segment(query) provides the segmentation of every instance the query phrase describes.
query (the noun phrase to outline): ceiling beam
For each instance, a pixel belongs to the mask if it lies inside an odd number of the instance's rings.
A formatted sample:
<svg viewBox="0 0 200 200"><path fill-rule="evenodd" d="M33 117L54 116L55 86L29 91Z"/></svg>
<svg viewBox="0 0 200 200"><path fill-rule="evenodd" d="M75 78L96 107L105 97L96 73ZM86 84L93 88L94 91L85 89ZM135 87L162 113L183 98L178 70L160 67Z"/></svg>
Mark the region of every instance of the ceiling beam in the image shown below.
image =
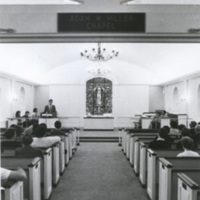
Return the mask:
<svg viewBox="0 0 200 200"><path fill-rule="evenodd" d="M128 33L112 33L114 34L108 33L99 33L89 34L83 33L57 34L58 33L52 34L18 34L7 33L9 34L0 34L0 43L78 43L82 42L84 43L93 42L97 42L120 43L173 43L200 43L200 34L196 33L174 34L164 34L144 33L140 34Z"/></svg>

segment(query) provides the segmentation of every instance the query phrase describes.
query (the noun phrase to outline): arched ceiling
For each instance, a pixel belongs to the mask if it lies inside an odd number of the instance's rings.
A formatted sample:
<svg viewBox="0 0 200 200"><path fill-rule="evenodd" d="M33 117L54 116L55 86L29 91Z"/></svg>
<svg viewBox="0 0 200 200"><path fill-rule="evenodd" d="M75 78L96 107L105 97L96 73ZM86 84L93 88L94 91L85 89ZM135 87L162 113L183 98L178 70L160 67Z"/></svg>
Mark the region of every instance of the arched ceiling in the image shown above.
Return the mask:
<svg viewBox="0 0 200 200"><path fill-rule="evenodd" d="M190 74L200 72L200 58L199 54L200 50L200 44L191 43L180 44L182 43L111 43L101 43L102 48L106 48L107 52L111 52L113 49L119 51L119 56L108 62L100 63L100 67L107 67L111 68L111 74L122 82L149 84L158 84ZM98 67L97 62L88 61L85 57L80 57L80 53L86 49L90 51L90 50L97 47L97 43L50 43L25 44L21 44L0 44L0 72L16 76L32 82L40 84L63 83L76 82L75 80L87 75L88 66Z"/></svg>

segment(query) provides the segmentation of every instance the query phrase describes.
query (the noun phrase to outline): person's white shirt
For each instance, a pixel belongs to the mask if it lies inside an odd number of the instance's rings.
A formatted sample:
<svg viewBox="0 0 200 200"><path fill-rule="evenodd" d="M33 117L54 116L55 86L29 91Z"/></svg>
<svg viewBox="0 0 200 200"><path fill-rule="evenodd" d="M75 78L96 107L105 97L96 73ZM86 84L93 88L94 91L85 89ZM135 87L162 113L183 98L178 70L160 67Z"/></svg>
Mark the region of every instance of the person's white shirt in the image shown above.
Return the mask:
<svg viewBox="0 0 200 200"><path fill-rule="evenodd" d="M200 155L198 153L191 150L184 150L184 152L178 154L177 157L200 157Z"/></svg>
<svg viewBox="0 0 200 200"><path fill-rule="evenodd" d="M3 183L7 181L11 173L11 170L6 169L4 168L0 168L0 173L2 184L3 186Z"/></svg>
<svg viewBox="0 0 200 200"><path fill-rule="evenodd" d="M46 137L36 138L38 137L33 138L33 142L32 142L31 146L37 148L47 148L51 146L60 141L61 141L61 138L57 136L48 136L50 137Z"/></svg>

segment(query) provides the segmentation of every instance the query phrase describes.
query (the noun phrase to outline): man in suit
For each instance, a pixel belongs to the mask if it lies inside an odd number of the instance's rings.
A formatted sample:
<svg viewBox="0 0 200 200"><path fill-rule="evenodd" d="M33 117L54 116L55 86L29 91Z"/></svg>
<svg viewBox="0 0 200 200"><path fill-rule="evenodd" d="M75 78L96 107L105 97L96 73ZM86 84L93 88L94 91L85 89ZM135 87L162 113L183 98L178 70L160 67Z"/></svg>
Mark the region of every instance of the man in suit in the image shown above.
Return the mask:
<svg viewBox="0 0 200 200"><path fill-rule="evenodd" d="M51 98L49 101L49 105L46 105L43 113L46 114L44 113L48 114L52 114L54 118L55 117L57 116L57 113L55 105L53 105L53 101Z"/></svg>

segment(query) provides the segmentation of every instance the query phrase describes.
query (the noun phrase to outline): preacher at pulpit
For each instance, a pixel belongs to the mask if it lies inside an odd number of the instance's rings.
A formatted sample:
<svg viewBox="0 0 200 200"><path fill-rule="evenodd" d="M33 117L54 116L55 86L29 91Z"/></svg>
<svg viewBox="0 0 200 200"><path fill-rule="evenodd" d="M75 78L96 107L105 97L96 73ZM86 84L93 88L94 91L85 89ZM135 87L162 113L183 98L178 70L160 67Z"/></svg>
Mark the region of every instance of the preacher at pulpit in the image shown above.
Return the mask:
<svg viewBox="0 0 200 200"><path fill-rule="evenodd" d="M43 114L52 114L52 117L57 117L57 113L55 105L53 105L53 101L51 98L49 101L49 105L46 105L44 110Z"/></svg>

